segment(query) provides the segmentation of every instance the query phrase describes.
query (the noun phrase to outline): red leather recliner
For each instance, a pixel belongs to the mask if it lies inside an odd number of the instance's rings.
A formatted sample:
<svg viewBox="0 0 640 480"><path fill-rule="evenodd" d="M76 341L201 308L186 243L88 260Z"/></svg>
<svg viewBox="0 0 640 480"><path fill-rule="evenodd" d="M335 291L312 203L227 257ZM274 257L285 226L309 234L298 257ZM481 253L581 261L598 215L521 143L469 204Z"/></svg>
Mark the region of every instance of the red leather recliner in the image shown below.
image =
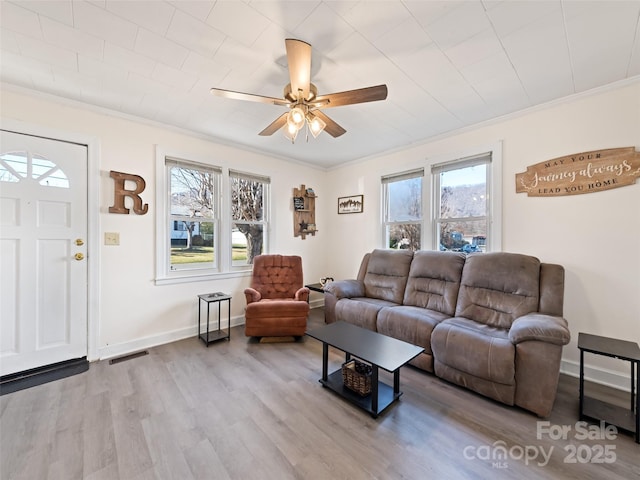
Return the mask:
<svg viewBox="0 0 640 480"><path fill-rule="evenodd" d="M253 264L253 274L251 286L244 291L247 304L245 315L245 335L253 337L272 336L290 336L299 337L305 334L309 309L309 289L303 286L302 258L298 256L268 255L255 256Z"/></svg>

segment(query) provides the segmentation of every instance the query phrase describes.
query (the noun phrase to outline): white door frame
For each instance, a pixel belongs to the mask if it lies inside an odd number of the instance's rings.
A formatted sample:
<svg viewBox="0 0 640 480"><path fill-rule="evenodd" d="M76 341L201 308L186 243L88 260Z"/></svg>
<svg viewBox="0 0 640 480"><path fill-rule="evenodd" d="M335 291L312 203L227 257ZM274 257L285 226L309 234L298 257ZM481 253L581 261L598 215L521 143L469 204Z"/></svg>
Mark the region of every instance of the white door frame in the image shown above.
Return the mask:
<svg viewBox="0 0 640 480"><path fill-rule="evenodd" d="M101 246L100 241L100 217L99 196L100 174L99 168L100 162L100 143L97 137L81 133L65 131L8 118L2 118L0 122L2 129L14 132L85 145L87 146L87 238L88 242L87 247L88 286L87 291L87 360L92 361L99 360L98 344L99 326L99 281Z"/></svg>

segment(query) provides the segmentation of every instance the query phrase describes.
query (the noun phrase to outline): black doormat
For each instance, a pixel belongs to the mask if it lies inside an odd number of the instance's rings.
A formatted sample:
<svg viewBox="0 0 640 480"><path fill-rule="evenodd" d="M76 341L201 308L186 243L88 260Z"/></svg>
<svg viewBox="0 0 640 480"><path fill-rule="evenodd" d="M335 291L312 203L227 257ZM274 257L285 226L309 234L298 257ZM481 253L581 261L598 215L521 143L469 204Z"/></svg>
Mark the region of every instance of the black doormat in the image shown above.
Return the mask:
<svg viewBox="0 0 640 480"><path fill-rule="evenodd" d="M0 395L4 395L28 388L64 378L84 372L89 369L89 361L84 357L52 364L0 377Z"/></svg>

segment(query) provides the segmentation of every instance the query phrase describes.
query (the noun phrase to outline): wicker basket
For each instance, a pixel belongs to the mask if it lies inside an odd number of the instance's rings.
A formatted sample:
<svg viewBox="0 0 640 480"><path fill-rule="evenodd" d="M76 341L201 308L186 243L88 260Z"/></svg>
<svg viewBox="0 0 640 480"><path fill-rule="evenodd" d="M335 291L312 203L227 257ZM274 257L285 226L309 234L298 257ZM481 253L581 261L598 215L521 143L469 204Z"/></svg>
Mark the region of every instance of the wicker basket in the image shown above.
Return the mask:
<svg viewBox="0 0 640 480"><path fill-rule="evenodd" d="M354 359L346 362L342 365L342 373L344 386L362 396L368 396L371 392L371 366Z"/></svg>

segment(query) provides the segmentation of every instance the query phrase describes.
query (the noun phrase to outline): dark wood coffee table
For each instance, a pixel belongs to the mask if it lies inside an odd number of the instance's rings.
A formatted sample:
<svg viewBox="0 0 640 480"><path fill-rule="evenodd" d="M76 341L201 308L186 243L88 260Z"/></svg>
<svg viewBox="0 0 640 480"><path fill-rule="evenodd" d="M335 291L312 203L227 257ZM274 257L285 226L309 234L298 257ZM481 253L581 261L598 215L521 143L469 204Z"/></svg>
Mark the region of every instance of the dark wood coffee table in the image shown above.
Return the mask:
<svg viewBox="0 0 640 480"><path fill-rule="evenodd" d="M322 376L320 383L344 398L368 412L375 418L394 402L402 395L399 388L400 380L399 372L401 367L424 351L423 348L344 322L336 322L305 333L323 343ZM344 386L341 368L328 374L328 350L329 346L345 352L345 361L349 361L354 356L372 365L372 390L370 394L363 397ZM393 387L378 380L379 368L393 373Z"/></svg>

